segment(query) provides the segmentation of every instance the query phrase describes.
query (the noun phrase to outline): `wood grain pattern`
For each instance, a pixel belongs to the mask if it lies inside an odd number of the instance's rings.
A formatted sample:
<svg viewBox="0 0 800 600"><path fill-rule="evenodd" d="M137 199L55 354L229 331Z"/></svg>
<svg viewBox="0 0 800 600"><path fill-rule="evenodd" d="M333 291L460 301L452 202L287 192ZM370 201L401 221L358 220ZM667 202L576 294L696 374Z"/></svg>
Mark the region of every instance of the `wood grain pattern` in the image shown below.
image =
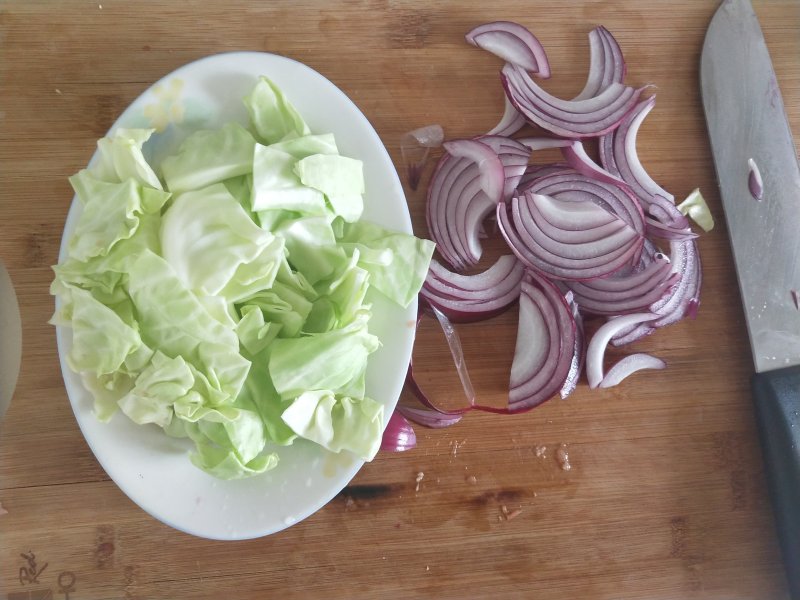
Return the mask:
<svg viewBox="0 0 800 600"><path fill-rule="evenodd" d="M619 1L496 0L492 2L436 2L381 0L271 2L71 0L57 2L6 0L0 6L0 254L19 294L24 330L23 366L15 397L0 430L0 501L9 514L0 516L0 594L37 589L18 580L23 554L33 550L42 572L38 582L59 597L59 574L74 573L72 599L231 598L698 598L786 598L748 392L751 364L726 231L712 165L698 88L699 52L716 0ZM617 36L629 61L629 82L657 84L658 105L642 128L641 158L657 180L679 197L699 185L709 202L718 226L700 240L705 275L703 301L698 320L673 326L634 346L667 359L669 370L635 377L618 388L590 393L584 383L568 401L555 400L528 414L511 418L474 414L447 431L418 430L419 448L403 455L380 455L331 503L312 517L272 537L231 544L197 539L171 529L143 513L106 477L77 429L59 374L48 287L71 195L66 177L87 163L95 143L127 105L154 81L184 63L212 53L239 49L273 51L307 63L339 86L363 109L399 166L399 138L404 131L429 123L442 123L449 138L473 135L493 127L503 107L496 59L464 44L461 36L477 23L503 18L520 21L534 29L549 53L555 77L546 86L557 95L580 90L588 64L586 32L601 22ZM800 4L795 0L755 1L795 133L800 131ZM516 318L512 311L491 323L463 327L463 341L481 397L494 404L503 402ZM447 400L456 398L445 352L430 338L416 348L420 363L429 366L432 392ZM416 232L425 235L424 192L406 192ZM560 470L554 449L566 443L573 469ZM511 520L503 520L503 509L520 512ZM547 446L546 457L536 457L536 446ZM416 473L425 473L417 493Z"/></svg>

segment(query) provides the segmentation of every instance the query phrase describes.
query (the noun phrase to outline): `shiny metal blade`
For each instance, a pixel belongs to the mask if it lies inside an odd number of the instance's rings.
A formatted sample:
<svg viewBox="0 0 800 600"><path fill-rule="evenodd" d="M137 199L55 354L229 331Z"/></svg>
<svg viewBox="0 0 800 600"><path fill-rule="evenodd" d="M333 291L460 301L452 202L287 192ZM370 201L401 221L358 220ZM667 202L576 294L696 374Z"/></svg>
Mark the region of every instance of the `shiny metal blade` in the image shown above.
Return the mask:
<svg viewBox="0 0 800 600"><path fill-rule="evenodd" d="M22 345L22 334L20 314L17 298L9 275L4 265L0 261L0 419L4 415L11 401L20 369Z"/></svg>
<svg viewBox="0 0 800 600"><path fill-rule="evenodd" d="M782 98L761 29L752 7L747 0L725 0L717 11L707 31L701 58L701 88L714 159L734 256L756 370L762 372L800 363L800 314L793 298L793 290L800 292L800 169ZM763 199L757 202L748 188L749 158L756 163L763 179Z"/></svg>

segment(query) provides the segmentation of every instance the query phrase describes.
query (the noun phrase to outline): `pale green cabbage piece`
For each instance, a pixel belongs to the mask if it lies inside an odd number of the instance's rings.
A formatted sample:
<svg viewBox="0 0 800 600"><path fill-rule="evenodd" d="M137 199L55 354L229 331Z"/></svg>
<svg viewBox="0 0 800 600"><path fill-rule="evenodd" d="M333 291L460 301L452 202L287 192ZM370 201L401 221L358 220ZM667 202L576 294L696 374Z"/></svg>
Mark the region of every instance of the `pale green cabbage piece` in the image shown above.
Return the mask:
<svg viewBox="0 0 800 600"><path fill-rule="evenodd" d="M289 153L272 147L257 144L251 161L253 173L252 202L252 211L260 211L280 209L308 214L324 215L327 211L324 194L318 190L307 186L302 183L293 169L298 160Z"/></svg>
<svg viewBox="0 0 800 600"><path fill-rule="evenodd" d="M406 307L422 286L433 244L359 221L363 208L364 180L361 161L341 156L332 133L313 134L282 92L264 77L244 101L251 116L251 131L235 123L189 135L175 154L153 169L142 150L154 132L146 129L120 129L98 142L99 160L70 179L83 208L63 262L55 267L51 292L62 301L51 323L71 328L73 344L67 360L93 398L96 418L108 421L117 411L136 424L161 427L168 436L187 438L195 444L191 463L221 479L252 477L275 467L280 457L275 449L303 437L333 452L347 451L369 461L379 449L384 417L382 405L364 395L368 357L381 343L369 330L371 308L366 299L373 287Z"/></svg>
<svg viewBox="0 0 800 600"><path fill-rule="evenodd" d="M324 193L335 215L340 216L347 222L353 222L359 219L363 211L363 198L364 188L363 163L359 160L337 155L325 154L315 154L301 159L295 163L294 169L301 182L306 186L319 190Z"/></svg>
<svg viewBox="0 0 800 600"><path fill-rule="evenodd" d="M433 242L410 235L389 230L370 222L361 221L346 225L340 240L340 246L350 253L359 250L359 265L370 273L370 285L401 306L406 307L413 301L424 282L435 246Z"/></svg>
<svg viewBox="0 0 800 600"><path fill-rule="evenodd" d="M168 189L174 193L198 189L252 172L253 156L255 141L250 133L237 123L229 123L217 130L200 130L189 136L181 145L177 154L164 159L161 168Z"/></svg>
<svg viewBox="0 0 800 600"><path fill-rule="evenodd" d="M260 143L271 144L285 139L308 135L311 133L307 125L298 112L274 83L265 77L261 77L251 93L243 100Z"/></svg>
<svg viewBox="0 0 800 600"><path fill-rule="evenodd" d="M293 338L278 338L273 342L269 360L269 372L276 389L283 399L294 397L307 390L330 390L335 392L347 386L361 375L367 361L368 355L377 350L380 344L378 338L368 332L367 324L370 317L369 311L363 308L350 324L340 329Z"/></svg>
<svg viewBox="0 0 800 600"><path fill-rule="evenodd" d="M258 226L222 184L216 184L202 189L180 194L164 214L161 232L161 245L164 257L184 284L198 295L223 296L228 302L235 302L257 291L271 287L283 256L283 240Z"/></svg>
<svg viewBox="0 0 800 600"><path fill-rule="evenodd" d="M99 161L89 169L95 177L103 181L120 183L130 179L161 191L162 185L154 171L145 159L142 150L143 146L155 131L154 129L131 129L119 128L109 137L98 139Z"/></svg>
<svg viewBox="0 0 800 600"><path fill-rule="evenodd" d="M714 224L713 216L703 196L698 188L691 192L684 201L676 206L682 214L687 215L693 220L706 232L712 231Z"/></svg>
<svg viewBox="0 0 800 600"><path fill-rule="evenodd" d="M329 391L324 391L310 391L300 394L283 413L282 418L285 423L300 436L315 442L333 452L349 451L368 461L372 459L379 449L382 431L383 405L367 397L356 399L345 396L337 396Z"/></svg>
<svg viewBox="0 0 800 600"><path fill-rule="evenodd" d="M141 215L157 213L171 195L162 191L144 187L130 179L120 183L110 183L94 178L87 170L83 170L69 179L83 205L83 212L69 244L69 256L80 261L85 261L97 256L107 255L115 244L133 236L139 226Z"/></svg>

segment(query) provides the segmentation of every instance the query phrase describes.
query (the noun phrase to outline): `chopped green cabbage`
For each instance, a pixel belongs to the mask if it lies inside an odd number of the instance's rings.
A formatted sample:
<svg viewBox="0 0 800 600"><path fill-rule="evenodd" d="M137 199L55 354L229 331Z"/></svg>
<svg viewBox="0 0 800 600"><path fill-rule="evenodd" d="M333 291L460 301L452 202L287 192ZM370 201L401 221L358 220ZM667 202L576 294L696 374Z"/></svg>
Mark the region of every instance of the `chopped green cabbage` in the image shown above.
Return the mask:
<svg viewBox="0 0 800 600"><path fill-rule="evenodd" d="M347 451L369 461L379 448L383 424L383 406L364 395L368 357L381 343L368 329L372 314L367 293L373 288L406 307L420 290L433 250L433 243L358 220L363 212L364 180L360 161L340 155L332 133L313 134L297 111L271 80L261 78L245 101L252 122L249 129L235 123L195 133L159 165L148 165L142 149L154 131L122 128L98 142L99 160L70 179L83 208L64 260L56 266L51 291L61 302L50 323L71 328L73 344L66 359L93 397L96 418L107 421L118 412L137 424L161 427L167 435L189 439L195 446L191 463L223 480L254 476L277 466L277 449L303 437L333 452Z"/></svg>
<svg viewBox="0 0 800 600"><path fill-rule="evenodd" d="M706 232L712 231L714 224L713 216L706 202L699 189L694 189L684 201L677 205L682 214L687 215L693 220Z"/></svg>

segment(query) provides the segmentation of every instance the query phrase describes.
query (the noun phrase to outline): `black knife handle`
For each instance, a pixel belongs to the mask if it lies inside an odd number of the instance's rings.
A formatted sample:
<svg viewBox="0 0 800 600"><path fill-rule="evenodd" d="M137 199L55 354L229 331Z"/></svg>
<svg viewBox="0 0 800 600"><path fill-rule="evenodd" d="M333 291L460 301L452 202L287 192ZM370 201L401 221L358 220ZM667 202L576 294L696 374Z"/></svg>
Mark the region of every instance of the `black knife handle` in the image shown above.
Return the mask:
<svg viewBox="0 0 800 600"><path fill-rule="evenodd" d="M767 479L776 520L777 530L792 600L800 600L800 416L800 365L777 370L754 374L752 384L757 422L766 465Z"/></svg>

